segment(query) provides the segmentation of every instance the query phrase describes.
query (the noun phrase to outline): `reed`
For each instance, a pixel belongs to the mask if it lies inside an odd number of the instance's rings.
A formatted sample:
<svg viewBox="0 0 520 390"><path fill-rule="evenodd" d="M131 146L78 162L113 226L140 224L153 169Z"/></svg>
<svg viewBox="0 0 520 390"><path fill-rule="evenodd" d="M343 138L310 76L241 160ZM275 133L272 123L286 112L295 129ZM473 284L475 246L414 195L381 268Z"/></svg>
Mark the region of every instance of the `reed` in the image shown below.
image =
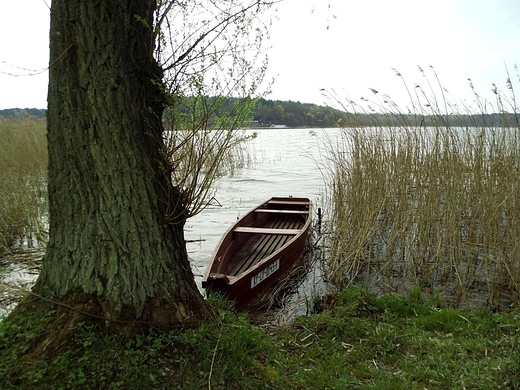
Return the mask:
<svg viewBox="0 0 520 390"><path fill-rule="evenodd" d="M47 214L47 190L46 186L47 172L47 150L45 121L34 118L29 118L21 120L0 119L0 253L5 252L20 244L26 244L31 246L34 240L45 241L45 236L42 218Z"/></svg>
<svg viewBox="0 0 520 390"><path fill-rule="evenodd" d="M351 102L343 107L355 120L345 126L340 143L330 148L332 164L331 175L332 232L331 253L327 266L328 277L340 288L357 281L378 292L408 292L415 286L445 295L453 305L469 308L479 306L501 307L517 302L520 297L520 247L517 242L520 235L520 140L516 101L512 83L508 77L508 96L494 88L495 100L490 102L479 95L472 85L476 106L470 107L453 103L432 69L439 88L430 85L426 93L418 86L414 87L415 94L406 110L400 109L389 98L374 91L375 99L358 105ZM489 113L498 113L500 121L489 122ZM370 117L371 127L359 126L362 117L366 124L366 115Z"/></svg>

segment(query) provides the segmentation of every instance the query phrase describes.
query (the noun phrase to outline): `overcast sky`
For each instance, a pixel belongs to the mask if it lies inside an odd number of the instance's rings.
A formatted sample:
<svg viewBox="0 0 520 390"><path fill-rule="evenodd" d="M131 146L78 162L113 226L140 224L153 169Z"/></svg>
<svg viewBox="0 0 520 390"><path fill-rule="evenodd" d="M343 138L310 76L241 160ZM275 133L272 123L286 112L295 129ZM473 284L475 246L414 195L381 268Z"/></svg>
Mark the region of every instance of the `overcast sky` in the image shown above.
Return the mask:
<svg viewBox="0 0 520 390"><path fill-rule="evenodd" d="M276 76L276 81L268 98L316 103L324 102L320 89L335 90L340 95L356 100L362 96L371 98L370 88L374 88L400 101L406 95L402 81L391 68L397 69L412 87L415 82L425 88L428 83L417 70L419 65L426 71L433 65L445 89L458 100L472 100L467 79L471 78L478 91L483 95L490 95L491 83L506 91L507 66L517 87L514 65L520 62L520 0L284 0L277 8L277 18L271 31L270 76ZM3 0L0 10L0 108L27 107L46 108L47 72L38 73L48 65L49 0ZM433 85L435 78L429 73Z"/></svg>

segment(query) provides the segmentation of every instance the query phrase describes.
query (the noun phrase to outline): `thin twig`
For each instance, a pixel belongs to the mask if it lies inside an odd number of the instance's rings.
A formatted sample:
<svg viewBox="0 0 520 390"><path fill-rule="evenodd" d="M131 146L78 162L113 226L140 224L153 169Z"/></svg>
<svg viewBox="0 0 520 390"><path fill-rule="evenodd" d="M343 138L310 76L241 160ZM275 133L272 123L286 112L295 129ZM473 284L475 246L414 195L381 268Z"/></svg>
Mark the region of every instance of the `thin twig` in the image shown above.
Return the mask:
<svg viewBox="0 0 520 390"><path fill-rule="evenodd" d="M213 370L216 354L220 341L223 332L223 328L224 324L222 322L221 324L220 331L218 339L216 344L214 350L211 363L209 375L208 380L208 390L211 390L211 381Z"/></svg>

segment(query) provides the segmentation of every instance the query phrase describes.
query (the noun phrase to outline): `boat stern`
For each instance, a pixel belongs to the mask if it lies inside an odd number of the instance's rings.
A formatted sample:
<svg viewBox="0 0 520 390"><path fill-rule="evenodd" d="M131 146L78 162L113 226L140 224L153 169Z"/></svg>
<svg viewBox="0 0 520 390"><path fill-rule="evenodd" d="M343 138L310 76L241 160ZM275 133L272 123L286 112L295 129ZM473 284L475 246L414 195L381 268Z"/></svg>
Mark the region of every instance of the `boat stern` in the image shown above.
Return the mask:
<svg viewBox="0 0 520 390"><path fill-rule="evenodd" d="M208 294L212 292L220 291L221 292L225 291L229 291L230 276L218 273L210 273L207 278L207 279L202 281L202 286Z"/></svg>

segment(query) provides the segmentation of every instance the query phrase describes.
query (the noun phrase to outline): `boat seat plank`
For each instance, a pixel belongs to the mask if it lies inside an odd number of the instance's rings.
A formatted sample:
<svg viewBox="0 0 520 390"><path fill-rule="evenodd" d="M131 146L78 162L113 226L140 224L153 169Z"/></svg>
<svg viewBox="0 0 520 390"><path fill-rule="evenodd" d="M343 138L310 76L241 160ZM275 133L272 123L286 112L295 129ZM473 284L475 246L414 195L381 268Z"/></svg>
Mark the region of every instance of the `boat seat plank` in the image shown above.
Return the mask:
<svg viewBox="0 0 520 390"><path fill-rule="evenodd" d="M236 258L240 260L229 268L231 275L236 275L253 266L282 246L290 239L290 235L282 235L258 234L258 239L253 245L242 249L244 254L248 254L245 257L237 254ZM286 216L283 220L278 219L273 221L273 224L268 225L268 228L278 230L284 229L299 230L295 228L302 226L300 222Z"/></svg>
<svg viewBox="0 0 520 390"><path fill-rule="evenodd" d="M267 213L286 214L293 214L306 215L310 212L303 210L292 210L272 209L257 209L256 208L255 213Z"/></svg>
<svg viewBox="0 0 520 390"><path fill-rule="evenodd" d="M272 199L267 202L267 204L287 205L297 205L308 206L310 202L306 201L292 200L280 200Z"/></svg>
<svg viewBox="0 0 520 390"><path fill-rule="evenodd" d="M233 232L238 233L252 233L256 234L277 235L296 235L302 231L299 229L295 229L273 228L267 228L245 227L238 227L233 230Z"/></svg>

